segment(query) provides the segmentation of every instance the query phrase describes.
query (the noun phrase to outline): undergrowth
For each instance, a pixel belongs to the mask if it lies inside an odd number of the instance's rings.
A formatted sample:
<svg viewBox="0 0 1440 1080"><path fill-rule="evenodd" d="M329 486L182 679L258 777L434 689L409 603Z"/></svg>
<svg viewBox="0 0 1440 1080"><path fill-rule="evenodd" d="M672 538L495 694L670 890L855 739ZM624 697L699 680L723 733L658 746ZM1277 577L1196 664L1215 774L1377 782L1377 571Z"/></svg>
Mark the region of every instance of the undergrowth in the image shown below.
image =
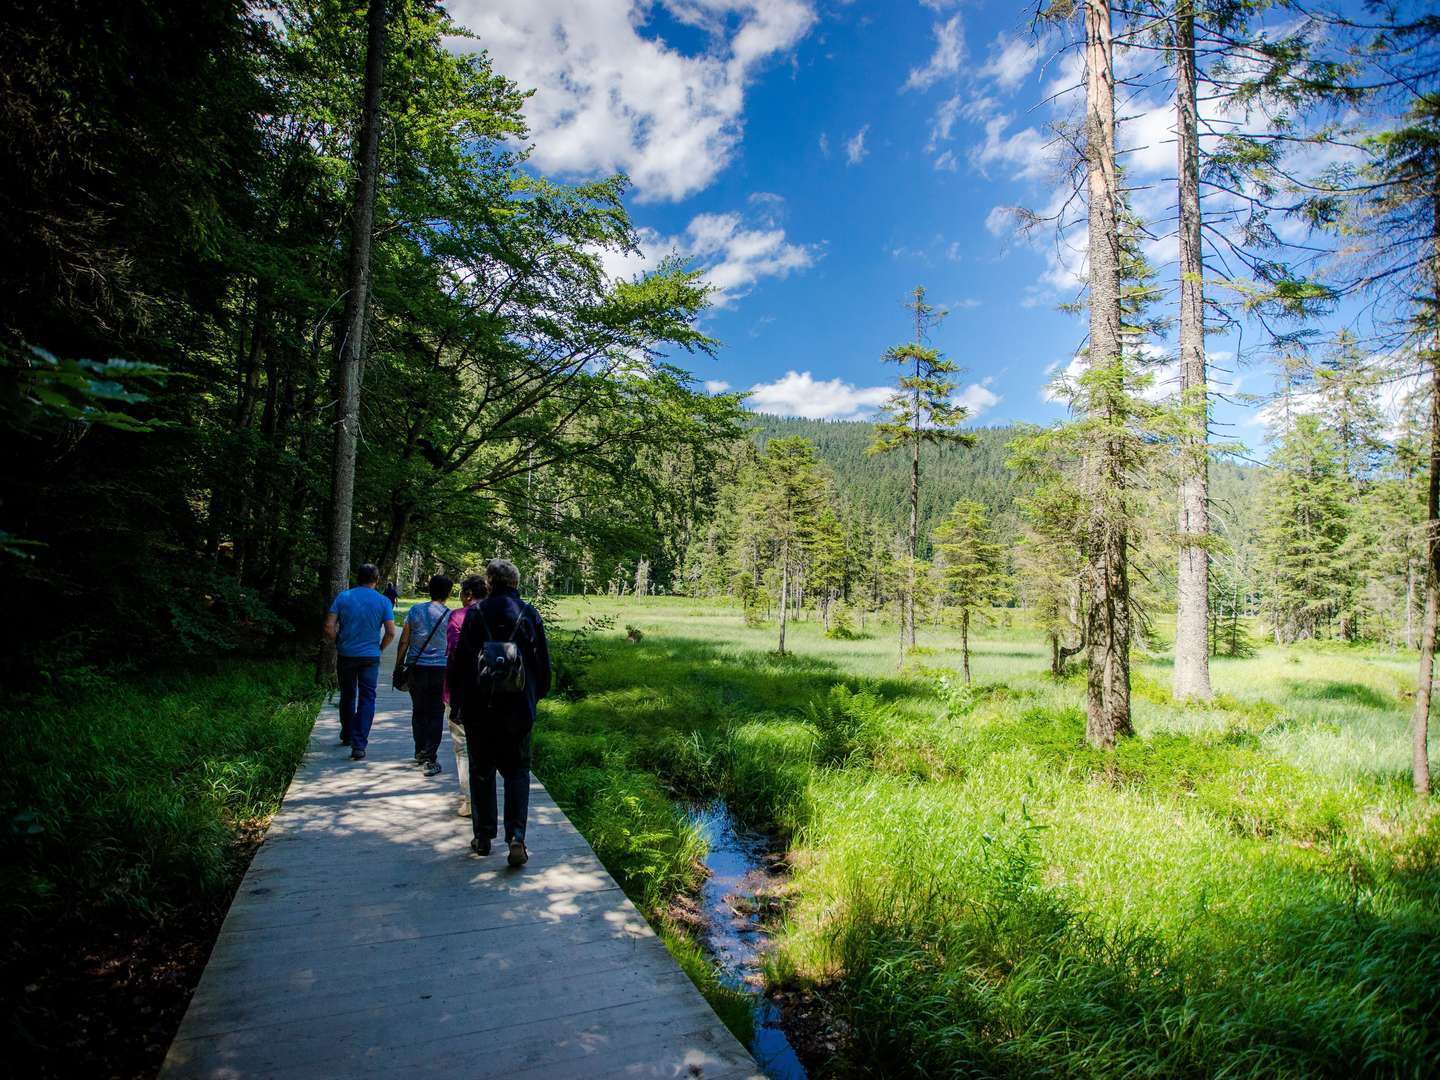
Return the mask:
<svg viewBox="0 0 1440 1080"><path fill-rule="evenodd" d="M1405 716L1395 665L1364 653L1261 649L1253 658L1216 661L1217 701L1204 707L1170 703L1162 661L1136 672L1136 737L1109 754L1085 746L1081 680L1050 680L1041 650L1008 636L975 642L976 684L953 675L954 648L932 630L925 661L897 679L884 641L839 642L797 622L792 655L780 657L734 613L648 601L644 640L599 639L582 697L549 705L537 735L536 770L665 935L668 902L697 885L701 849L684 804L721 795L747 824L767 829L791 848L791 900L767 966L772 983L822 987L843 1012L850 1037L826 1067L833 1075L990 1076L1418 1076L1430 1074L1440 1047L1440 827L1404 788ZM683 960L689 939L667 939Z"/></svg>
<svg viewBox="0 0 1440 1080"><path fill-rule="evenodd" d="M0 906L12 924L100 911L154 917L181 905L224 898L240 866L236 842L244 830L274 812L303 753L320 701L307 666L294 661L235 661L206 674L129 676L87 690L13 704L0 714L0 739L5 747L6 766L0 773Z"/></svg>

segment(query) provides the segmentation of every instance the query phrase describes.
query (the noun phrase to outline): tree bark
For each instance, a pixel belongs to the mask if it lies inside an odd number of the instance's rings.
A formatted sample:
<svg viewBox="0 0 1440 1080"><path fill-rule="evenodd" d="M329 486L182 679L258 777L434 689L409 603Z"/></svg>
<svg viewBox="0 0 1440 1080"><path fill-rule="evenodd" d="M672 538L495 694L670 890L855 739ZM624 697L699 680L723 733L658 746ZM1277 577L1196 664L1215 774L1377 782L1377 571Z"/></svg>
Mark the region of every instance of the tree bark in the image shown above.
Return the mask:
<svg viewBox="0 0 1440 1080"><path fill-rule="evenodd" d="M968 636L970 620L970 614L968 610L962 613L961 623L962 645L962 658L963 678L967 685L971 683L970 652L968 641Z"/></svg>
<svg viewBox="0 0 1440 1080"><path fill-rule="evenodd" d="M354 483L358 442L361 378L365 356L371 245L378 178L379 144L386 27L386 0L369 0L364 95L357 158L346 298L336 357L336 416L330 521L331 531L328 556L328 595L335 596L348 585L350 573ZM328 645L322 648L321 677L334 671L334 649Z"/></svg>
<svg viewBox="0 0 1440 1080"><path fill-rule="evenodd" d="M1418 680L1412 719L1412 779L1415 792L1422 797L1428 797L1431 785L1428 755L1428 725L1433 686L1437 617L1440 613L1440 326L1438 328L1429 359L1430 377L1430 455L1427 498L1425 607L1421 632ZM1432 282L1440 290L1440 238L1437 238ZM1440 181L1437 181L1434 199L1435 222L1440 223Z"/></svg>
<svg viewBox="0 0 1440 1080"><path fill-rule="evenodd" d="M1208 485L1208 398L1205 344L1203 269L1199 176L1199 141L1193 0L1176 0L1174 27L1175 43L1179 225L1179 355L1182 404L1186 410L1186 433L1182 436L1179 499L1179 553L1173 698L1209 701L1212 697L1207 640L1209 618Z"/></svg>
<svg viewBox="0 0 1440 1080"><path fill-rule="evenodd" d="M779 614L780 618L778 652L781 656L785 654L785 639L787 622L788 606L789 571L789 543L787 539L782 545L782 589L779 607Z"/></svg>
<svg viewBox="0 0 1440 1080"><path fill-rule="evenodd" d="M1123 422L1123 388L1105 384L1102 401L1092 401L1091 407L1100 409L1107 428L1091 451L1087 471L1091 484L1089 588L1091 595L1087 616L1087 741L1096 748L1114 748L1117 738L1130 734L1128 553L1124 514L1123 446L1112 428ZM1119 272L1118 187L1116 174L1113 51L1111 13L1108 0L1085 0L1087 106L1086 127L1086 159L1087 163L1090 361L1092 368L1123 364Z"/></svg>

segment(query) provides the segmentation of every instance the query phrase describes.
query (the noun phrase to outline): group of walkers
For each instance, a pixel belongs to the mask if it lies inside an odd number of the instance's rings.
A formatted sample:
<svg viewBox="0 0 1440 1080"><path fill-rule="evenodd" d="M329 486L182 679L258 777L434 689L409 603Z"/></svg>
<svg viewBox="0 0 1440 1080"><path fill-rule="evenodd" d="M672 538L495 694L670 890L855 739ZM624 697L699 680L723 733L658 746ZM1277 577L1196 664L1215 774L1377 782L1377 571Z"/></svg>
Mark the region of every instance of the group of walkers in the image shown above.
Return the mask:
<svg viewBox="0 0 1440 1080"><path fill-rule="evenodd" d="M448 705L448 722L461 794L459 815L471 817L474 853L488 856L501 825L511 867L525 864L531 742L537 702L549 692L552 670L540 612L518 595L519 573L509 560L495 559L479 574L460 581L460 608L448 607L455 582L441 573L429 579L429 602L409 609L396 651L394 687L410 691L412 703L413 762L429 778L444 772L439 760ZM392 587L378 591L379 570L371 563L358 568L356 586L337 595L326 617L325 634L336 645L341 745L349 747L351 761L365 761L374 714L381 655L396 635ZM503 815L497 814L497 776L504 789Z"/></svg>

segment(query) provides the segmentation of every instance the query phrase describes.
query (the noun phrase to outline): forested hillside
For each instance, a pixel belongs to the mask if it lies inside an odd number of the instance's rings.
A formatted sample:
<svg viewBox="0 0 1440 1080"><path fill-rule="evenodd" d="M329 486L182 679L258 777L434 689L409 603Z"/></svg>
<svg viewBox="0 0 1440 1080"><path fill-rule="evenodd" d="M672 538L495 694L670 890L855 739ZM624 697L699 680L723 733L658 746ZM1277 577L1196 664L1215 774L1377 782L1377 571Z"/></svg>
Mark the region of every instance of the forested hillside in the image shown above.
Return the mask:
<svg viewBox="0 0 1440 1080"><path fill-rule="evenodd" d="M867 516L897 515L906 500L909 483L909 463L896 455L867 455L866 448L873 440L874 424L855 420L815 420L756 413L749 420L757 446L762 449L770 439L797 435L814 442L818 456L834 475L837 492L848 504ZM1001 535L1007 539L1015 537L1017 501L1033 487L1015 469L1008 467L1009 445L1023 429L1009 426L970 428L977 440L972 447L956 448L928 455L924 463L925 484L921 490L921 533L928 537L934 526L960 499L980 502L995 519ZM1233 523L1233 541L1244 542L1258 525L1258 500L1264 472L1263 467L1216 459L1211 464L1216 514Z"/></svg>

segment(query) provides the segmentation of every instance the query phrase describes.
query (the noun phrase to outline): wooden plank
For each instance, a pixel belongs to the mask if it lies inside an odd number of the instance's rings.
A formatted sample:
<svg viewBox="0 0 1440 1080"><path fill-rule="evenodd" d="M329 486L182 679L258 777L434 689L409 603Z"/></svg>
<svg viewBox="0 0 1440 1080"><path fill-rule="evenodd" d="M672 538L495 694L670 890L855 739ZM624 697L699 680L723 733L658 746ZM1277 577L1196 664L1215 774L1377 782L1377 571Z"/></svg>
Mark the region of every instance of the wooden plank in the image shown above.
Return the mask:
<svg viewBox="0 0 1440 1080"><path fill-rule="evenodd" d="M459 1075L470 1077L632 1076L705 1080L760 1075L751 1056L729 1034L543 787L532 780L527 867L508 869L501 844L484 860L469 853L470 822L455 815L459 794L447 749L441 753L448 771L430 779L404 760L411 752L408 697L381 685L367 761L354 764L336 743L335 710L323 710L305 759L232 904L198 988L162 1069L162 1080L201 1078Z"/></svg>

